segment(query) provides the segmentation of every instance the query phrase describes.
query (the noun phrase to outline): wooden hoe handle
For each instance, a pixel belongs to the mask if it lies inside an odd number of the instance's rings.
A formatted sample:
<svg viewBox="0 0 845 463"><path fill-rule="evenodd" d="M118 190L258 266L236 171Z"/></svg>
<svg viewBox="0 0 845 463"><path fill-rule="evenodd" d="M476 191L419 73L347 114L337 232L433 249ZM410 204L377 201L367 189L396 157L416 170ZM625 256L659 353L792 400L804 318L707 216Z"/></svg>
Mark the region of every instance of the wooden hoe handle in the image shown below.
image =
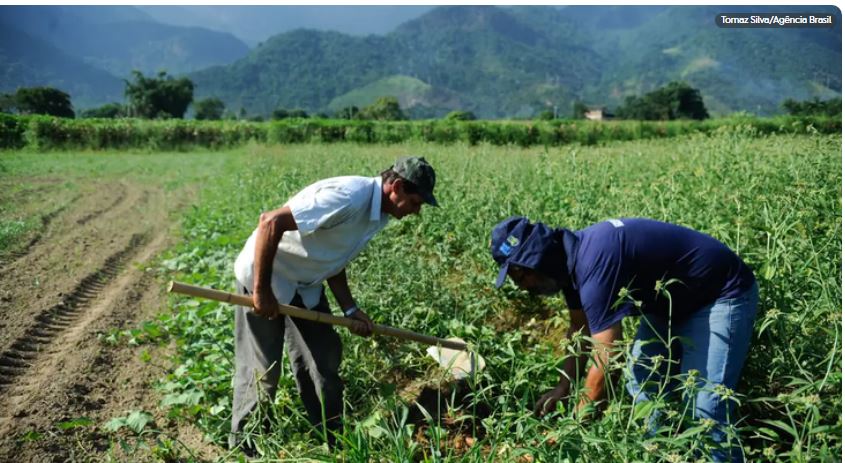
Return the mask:
<svg viewBox="0 0 845 463"><path fill-rule="evenodd" d="M253 307L253 299L249 296L236 294L178 282L172 280L168 286L168 292L172 292L248 307ZM458 350L467 350L467 345L461 342L439 338L385 325L375 324L373 331L374 333L422 343L429 345L435 345ZM361 321L330 315L322 312L307 310L284 304L279 304L279 313L287 316L314 321L320 323L343 326L348 328Z"/></svg>

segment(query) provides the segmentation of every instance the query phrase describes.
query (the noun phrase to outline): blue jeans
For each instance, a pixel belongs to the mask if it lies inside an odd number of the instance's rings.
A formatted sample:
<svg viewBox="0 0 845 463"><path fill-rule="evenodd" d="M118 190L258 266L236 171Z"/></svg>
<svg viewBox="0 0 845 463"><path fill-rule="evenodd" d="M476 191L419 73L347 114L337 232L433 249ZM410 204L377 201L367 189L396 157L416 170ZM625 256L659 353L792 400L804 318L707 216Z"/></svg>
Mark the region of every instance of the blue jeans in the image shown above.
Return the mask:
<svg viewBox="0 0 845 463"><path fill-rule="evenodd" d="M750 345L758 303L758 286L756 281L752 287L736 298L720 299L696 311L688 318L680 322L669 323L666 318L652 315L642 317L629 360L627 389L636 402L648 400L658 392L670 393L675 390L684 390L682 381L694 385L694 394L684 394L685 400L694 400L693 417L700 419L710 419L716 422L709 435L715 443L729 442L731 457L723 451L714 451L711 455L714 461L743 461L743 453L736 436L729 440L725 430L733 421L734 401L726 397L736 388ZM665 374L676 375L674 381L664 382ZM657 417L652 417L652 430L656 431ZM668 343L670 334L674 342ZM671 352L667 347L667 343L671 345Z"/></svg>

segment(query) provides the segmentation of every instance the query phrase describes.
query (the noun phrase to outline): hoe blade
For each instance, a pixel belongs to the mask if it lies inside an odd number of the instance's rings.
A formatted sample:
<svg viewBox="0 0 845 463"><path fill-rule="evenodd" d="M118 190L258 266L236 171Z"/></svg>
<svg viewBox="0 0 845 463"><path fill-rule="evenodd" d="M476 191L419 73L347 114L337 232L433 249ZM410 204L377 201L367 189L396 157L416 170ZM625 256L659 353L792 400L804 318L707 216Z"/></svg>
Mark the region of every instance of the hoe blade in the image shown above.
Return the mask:
<svg viewBox="0 0 845 463"><path fill-rule="evenodd" d="M474 352L459 350L438 346L431 346L426 351L439 365L451 373L453 378L459 380L473 375L482 370L485 366L485 361L481 356ZM447 339L462 342L463 340L456 338Z"/></svg>

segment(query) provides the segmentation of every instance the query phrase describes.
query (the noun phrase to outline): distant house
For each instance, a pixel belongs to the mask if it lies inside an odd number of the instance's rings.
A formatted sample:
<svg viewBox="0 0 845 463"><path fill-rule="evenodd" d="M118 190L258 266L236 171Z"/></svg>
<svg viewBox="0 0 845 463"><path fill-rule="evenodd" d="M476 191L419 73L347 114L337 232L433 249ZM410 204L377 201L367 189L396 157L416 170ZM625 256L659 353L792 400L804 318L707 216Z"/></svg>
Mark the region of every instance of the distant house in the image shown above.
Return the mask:
<svg viewBox="0 0 845 463"><path fill-rule="evenodd" d="M612 119L614 116L610 113L603 107L596 107L594 108L589 108L584 112L584 117L589 120L599 121L603 120Z"/></svg>

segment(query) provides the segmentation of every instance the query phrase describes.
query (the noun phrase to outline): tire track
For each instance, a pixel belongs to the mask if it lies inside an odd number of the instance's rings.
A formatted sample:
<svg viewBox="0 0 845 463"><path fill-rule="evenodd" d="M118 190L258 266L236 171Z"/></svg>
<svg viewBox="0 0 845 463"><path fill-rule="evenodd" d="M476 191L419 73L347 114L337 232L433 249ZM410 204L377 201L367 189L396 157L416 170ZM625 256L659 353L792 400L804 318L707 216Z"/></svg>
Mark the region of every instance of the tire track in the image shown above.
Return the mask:
<svg viewBox="0 0 845 463"><path fill-rule="evenodd" d="M118 205L126 199L127 193L127 189L125 185L121 184L120 185L121 188L119 193L112 203L102 209L96 210L77 220L77 225L83 225L94 219L95 219L117 207Z"/></svg>
<svg viewBox="0 0 845 463"><path fill-rule="evenodd" d="M71 292L63 296L61 301L45 310L35 317L35 324L26 331L23 335L16 339L8 349L0 355L0 391L4 391L15 382L18 377L26 373L39 356L53 340L73 324L90 304L103 290L120 272L126 262L149 238L145 233L132 235L126 247L107 258L100 268L82 279Z"/></svg>

